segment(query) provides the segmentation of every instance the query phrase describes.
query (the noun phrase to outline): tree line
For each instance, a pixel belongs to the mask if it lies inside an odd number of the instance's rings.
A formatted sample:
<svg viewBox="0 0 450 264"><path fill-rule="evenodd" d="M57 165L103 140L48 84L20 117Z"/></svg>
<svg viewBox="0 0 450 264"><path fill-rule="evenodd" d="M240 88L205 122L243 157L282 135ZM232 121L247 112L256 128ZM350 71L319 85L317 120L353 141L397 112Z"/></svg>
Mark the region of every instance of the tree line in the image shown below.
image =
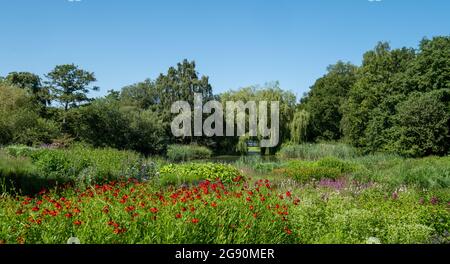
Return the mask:
<svg viewBox="0 0 450 264"><path fill-rule="evenodd" d="M95 99L89 98L89 92L99 90L93 84L96 80L95 74L72 64L57 66L42 78L35 74L27 72L13 72L4 77L0 77L0 145L17 144L33 145L50 144L69 144L73 141L81 141L97 147L109 147L134 150L147 154L163 154L169 144L195 144L208 146L217 153L246 153L248 140L258 140L247 136L239 137L204 137L178 138L171 136L170 124L174 116L169 110L173 102L181 100L193 103L195 93L201 93L205 102L210 100L227 101L280 101L280 145L267 151L274 154L282 144L324 141L346 141L366 153L389 152L414 157L432 155L447 155L450 149L450 36L439 36L432 39L422 39L418 49L409 48L391 49L388 43L380 42L374 49L364 53L361 67L342 61L328 67L326 74L317 80L307 93L299 101L292 92L281 89L278 82L269 83L261 87L255 86L214 94L208 76L199 75L194 61L184 60L160 75L154 80L149 79L124 87L119 91L110 90L105 96Z"/></svg>

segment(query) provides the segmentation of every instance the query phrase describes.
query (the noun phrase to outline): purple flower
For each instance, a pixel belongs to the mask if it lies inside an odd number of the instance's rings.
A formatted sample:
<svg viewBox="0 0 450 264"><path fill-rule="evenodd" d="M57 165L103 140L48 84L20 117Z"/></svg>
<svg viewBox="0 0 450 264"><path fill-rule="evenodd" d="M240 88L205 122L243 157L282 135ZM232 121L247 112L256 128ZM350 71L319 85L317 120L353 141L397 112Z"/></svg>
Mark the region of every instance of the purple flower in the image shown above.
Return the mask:
<svg viewBox="0 0 450 264"><path fill-rule="evenodd" d="M430 201L431 204L433 205L437 205L439 203L439 199L436 197L432 197Z"/></svg>
<svg viewBox="0 0 450 264"><path fill-rule="evenodd" d="M396 192L395 191L392 195L392 199L395 200L399 199L398 198L398 193Z"/></svg>

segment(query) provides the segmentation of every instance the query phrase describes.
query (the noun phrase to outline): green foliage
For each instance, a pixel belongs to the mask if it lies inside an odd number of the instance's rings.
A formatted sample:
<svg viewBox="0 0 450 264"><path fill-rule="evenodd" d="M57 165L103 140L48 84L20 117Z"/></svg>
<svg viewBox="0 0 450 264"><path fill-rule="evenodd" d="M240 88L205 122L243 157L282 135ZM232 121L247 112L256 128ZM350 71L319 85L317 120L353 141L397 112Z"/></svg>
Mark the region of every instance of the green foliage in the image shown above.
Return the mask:
<svg viewBox="0 0 450 264"><path fill-rule="evenodd" d="M303 159L310 160L317 160L326 157L334 157L344 159L350 158L358 156L357 150L352 147L342 143L328 144L330 143L321 143L317 144L311 144L289 145L283 146L281 150L277 154L279 157L288 159L293 158Z"/></svg>
<svg viewBox="0 0 450 264"><path fill-rule="evenodd" d="M37 150L37 148L30 147L23 145L12 145L5 148L4 147L4 152L5 150L7 154L13 157L31 157L31 154Z"/></svg>
<svg viewBox="0 0 450 264"><path fill-rule="evenodd" d="M45 119L39 116L39 108L35 103L33 97L24 90L16 87L3 84L0 84L0 101L2 102L0 105L0 144L6 145L13 143L31 145L38 145L44 143L50 143L52 139L58 136L59 132L59 128L57 124L51 120Z"/></svg>
<svg viewBox="0 0 450 264"><path fill-rule="evenodd" d="M58 65L49 73L45 76L50 80L47 82L50 87L52 97L63 106L65 111L72 107L75 107L82 103L89 101L87 94L91 90L96 91L99 87L89 87L89 84L96 81L94 73L83 70L73 64L68 64L64 65Z"/></svg>
<svg viewBox="0 0 450 264"><path fill-rule="evenodd" d="M4 150L0 150L0 193L17 193L22 190L26 190L27 191L31 190L35 192L39 191L41 188L49 186L49 184L46 180L41 178L36 172L36 169L29 158L21 157L16 157L8 155Z"/></svg>
<svg viewBox="0 0 450 264"><path fill-rule="evenodd" d="M180 185L186 183L193 183L198 182L202 180L207 180L214 181L218 179L225 183L230 183L234 179L240 175L239 171L234 167L230 165L221 164L217 163L188 163L186 164L169 164L161 167L160 172L160 183L163 185L172 185L176 184Z"/></svg>
<svg viewBox="0 0 450 264"><path fill-rule="evenodd" d="M364 56L363 66L358 70L358 79L350 91L348 98L342 107L344 113L341 126L347 139L355 146L360 147L367 152L386 151L398 153L407 156L442 155L448 153L449 123L450 110L448 104L448 91L450 84L449 70L450 66L450 37L436 37L431 40L423 40L417 53L411 49L404 48L392 51L387 43L381 43L372 51L367 52Z"/></svg>
<svg viewBox="0 0 450 264"><path fill-rule="evenodd" d="M111 180L116 180L122 177L127 178L134 178L143 179L153 176L142 174L141 171L142 167L146 165L146 161L141 158L138 154L128 151L120 151L112 149L93 149L82 146L74 146L74 148L53 150L54 149L41 149L33 153L31 157L39 172L49 178L53 178L63 182L82 181L98 182L99 183Z"/></svg>
<svg viewBox="0 0 450 264"><path fill-rule="evenodd" d="M280 87L278 82L273 83L269 83L262 87L254 86L242 88L235 91L230 91L220 94L220 100L225 107L227 102L230 101L246 103L250 101L256 101L254 102L265 101L269 102L278 100L280 108L279 124L280 138L279 144L280 146L282 142L289 141L290 137L290 127L296 104L296 97L292 92L283 90ZM269 150L271 153L275 153L279 146L278 146ZM246 115L246 121L248 124L248 115ZM225 123L223 127L227 127ZM233 140L231 137L229 140Z"/></svg>
<svg viewBox="0 0 450 264"><path fill-rule="evenodd" d="M310 113L304 110L300 110L300 111L295 112L290 128L291 140L293 143L298 144L305 142L306 142L308 134L308 128L310 125L311 120L311 116Z"/></svg>
<svg viewBox="0 0 450 264"><path fill-rule="evenodd" d="M327 157L314 162L293 160L287 163L282 170L287 177L294 179L298 182L302 183L306 183L312 180L330 179L334 180L346 174L356 171L357 167L353 164L349 162L345 161L332 157Z"/></svg>
<svg viewBox="0 0 450 264"><path fill-rule="evenodd" d="M39 191L41 189L66 184L75 184L83 188L96 183L102 183L106 181L132 178L142 180L149 180L157 176L157 168L154 162L144 159L135 152L125 151L120 151L112 149L94 149L79 145L73 147L68 149L33 149L18 147L11 147L6 150L12 155L6 154L0 157L2 161L2 177L7 179L16 189L26 193L31 193ZM23 162L28 165L23 166L24 170L19 166ZM3 165L11 163L12 169L9 166Z"/></svg>
<svg viewBox="0 0 450 264"><path fill-rule="evenodd" d="M128 149L138 151L146 154L161 153L165 148L167 138L161 118L155 113L150 110L141 110L131 107L122 107L117 99L106 98L97 100L91 104L82 108L69 111L67 122L71 125L73 134L78 135L78 139L86 142L96 147L111 147L119 149Z"/></svg>
<svg viewBox="0 0 450 264"><path fill-rule="evenodd" d="M371 188L360 191L357 196L353 192L331 193L322 193L315 190L305 190L302 199L302 206L296 207L292 213L296 224L295 230L301 235L299 243L314 244L332 243L349 244L360 244L371 243L390 244L433 243L432 236L443 236L450 223L450 215L443 205L433 205L427 202L424 204L420 204L421 194L415 191L400 192L395 200L389 195L386 199L386 192L379 188Z"/></svg>
<svg viewBox="0 0 450 264"><path fill-rule="evenodd" d="M185 161L202 159L206 159L211 157L212 153L212 151L206 147L202 146L194 145L169 145L167 151L167 158L171 161Z"/></svg>
<svg viewBox="0 0 450 264"><path fill-rule="evenodd" d="M50 103L50 99L49 90L47 87L43 87L41 83L41 78L37 75L27 72L12 72L7 75L5 79L6 83L7 83L19 88L28 90L32 95L35 102L45 107L46 105Z"/></svg>
<svg viewBox="0 0 450 264"><path fill-rule="evenodd" d="M432 155L432 154L443 155L449 153L450 149L450 89L443 89L425 93L412 93L407 100L398 105L398 112L396 118L396 123L392 129L393 133L397 139L392 145L393 151L406 156L418 157Z"/></svg>
<svg viewBox="0 0 450 264"><path fill-rule="evenodd" d="M341 133L340 124L342 116L341 106L351 88L357 80L357 67L349 63L340 61L333 65L329 65L327 74L317 80L310 90L306 97L302 99L303 106L309 115L308 120L303 126L305 131L301 134L307 136L309 140L337 140L341 138ZM293 137L295 143L302 143L297 140Z"/></svg>
<svg viewBox="0 0 450 264"><path fill-rule="evenodd" d="M446 188L450 187L450 158L448 157L443 158L429 157L430 158L416 159L379 161L377 165L373 165L370 173L366 173L365 177L367 177L371 180L377 182L384 183L390 186L395 187L405 185L412 186L416 186L421 188L432 189Z"/></svg>

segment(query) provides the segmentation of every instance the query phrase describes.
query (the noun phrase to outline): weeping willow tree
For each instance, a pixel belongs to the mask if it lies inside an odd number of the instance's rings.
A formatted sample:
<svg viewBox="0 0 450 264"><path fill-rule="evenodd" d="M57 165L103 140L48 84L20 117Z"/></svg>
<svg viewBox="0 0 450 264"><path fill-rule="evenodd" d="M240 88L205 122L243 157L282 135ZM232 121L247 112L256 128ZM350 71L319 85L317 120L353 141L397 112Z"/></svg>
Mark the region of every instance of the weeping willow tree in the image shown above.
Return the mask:
<svg viewBox="0 0 450 264"><path fill-rule="evenodd" d="M241 153L239 154L244 155L248 153L248 141L250 138L247 133L243 136L239 137L239 140L236 146L236 152Z"/></svg>
<svg viewBox="0 0 450 264"><path fill-rule="evenodd" d="M291 141L294 143L298 144L306 141L307 135L307 131L310 121L311 117L310 113L304 110L300 110L295 113L293 119L290 126L291 136Z"/></svg>

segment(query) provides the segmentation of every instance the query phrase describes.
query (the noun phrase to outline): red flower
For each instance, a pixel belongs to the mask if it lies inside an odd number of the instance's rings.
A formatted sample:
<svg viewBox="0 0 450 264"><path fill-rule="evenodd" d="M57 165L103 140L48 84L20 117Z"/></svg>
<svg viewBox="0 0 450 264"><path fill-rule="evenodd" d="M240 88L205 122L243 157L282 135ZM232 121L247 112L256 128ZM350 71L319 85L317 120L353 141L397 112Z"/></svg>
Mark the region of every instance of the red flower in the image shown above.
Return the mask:
<svg viewBox="0 0 450 264"><path fill-rule="evenodd" d="M292 233L292 231L288 228L286 226L285 231L288 235L291 235Z"/></svg>
<svg viewBox="0 0 450 264"><path fill-rule="evenodd" d="M159 210L156 208L154 207L149 210L153 213L157 213Z"/></svg>
<svg viewBox="0 0 450 264"><path fill-rule="evenodd" d="M291 197L291 192L287 191L289 192L286 192L286 197Z"/></svg>
<svg viewBox="0 0 450 264"><path fill-rule="evenodd" d="M76 208L74 208L73 211L73 213L80 213L81 212L80 209Z"/></svg>
<svg viewBox="0 0 450 264"><path fill-rule="evenodd" d="M39 207L36 206L32 208L32 211L36 212L40 210Z"/></svg>
<svg viewBox="0 0 450 264"><path fill-rule="evenodd" d="M129 206L125 208L125 211L130 212L134 211L135 209L135 207L133 206Z"/></svg>
<svg viewBox="0 0 450 264"><path fill-rule="evenodd" d="M80 220L77 220L72 223L75 225L80 226L82 223Z"/></svg>
<svg viewBox="0 0 450 264"><path fill-rule="evenodd" d="M126 232L128 230L125 228L115 228L114 230L114 234L121 234Z"/></svg>
<svg viewBox="0 0 450 264"><path fill-rule="evenodd" d="M217 203L214 202L212 203L211 204L212 207L217 207Z"/></svg>
<svg viewBox="0 0 450 264"><path fill-rule="evenodd" d="M255 218L257 218L257 213L254 213L253 216Z"/></svg>
<svg viewBox="0 0 450 264"><path fill-rule="evenodd" d="M199 221L199 219L195 218L194 217L191 221L192 223L197 224Z"/></svg>
<svg viewBox="0 0 450 264"><path fill-rule="evenodd" d="M66 213L65 216L65 217L70 218L74 216L70 213Z"/></svg>
<svg viewBox="0 0 450 264"><path fill-rule="evenodd" d="M245 199L249 202L251 202L252 201L250 197L248 197Z"/></svg>
<svg viewBox="0 0 450 264"><path fill-rule="evenodd" d="M103 207L102 212L107 213L105 214L109 213L109 207L108 206L104 206L104 209Z"/></svg>
<svg viewBox="0 0 450 264"><path fill-rule="evenodd" d="M175 218L178 219L182 217L183 216L179 213L177 214L176 214Z"/></svg>
<svg viewBox="0 0 450 264"><path fill-rule="evenodd" d="M251 204L249 208L252 212L254 210L254 206L252 205Z"/></svg>

